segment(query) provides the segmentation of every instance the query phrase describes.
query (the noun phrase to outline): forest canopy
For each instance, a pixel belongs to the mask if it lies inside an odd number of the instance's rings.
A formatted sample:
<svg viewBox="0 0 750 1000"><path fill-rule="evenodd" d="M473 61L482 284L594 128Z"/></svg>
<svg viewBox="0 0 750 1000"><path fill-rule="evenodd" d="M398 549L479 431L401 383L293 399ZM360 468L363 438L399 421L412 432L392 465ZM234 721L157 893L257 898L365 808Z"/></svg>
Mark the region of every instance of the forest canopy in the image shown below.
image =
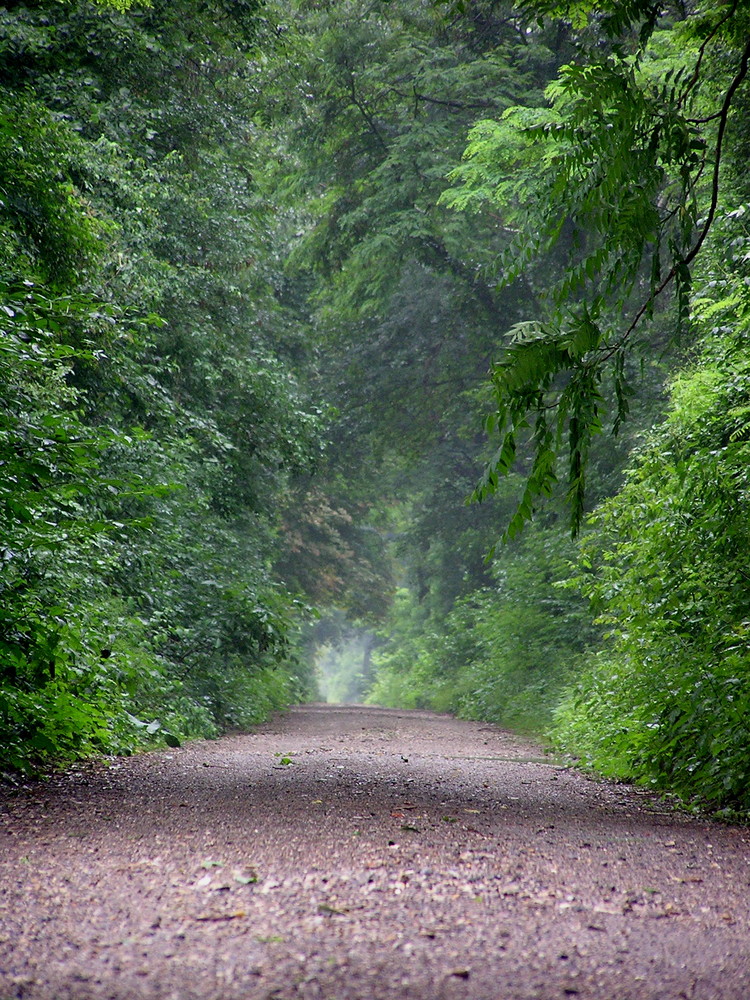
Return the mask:
<svg viewBox="0 0 750 1000"><path fill-rule="evenodd" d="M750 13L738 0L707 3L387 0L95 3L43 1L8 5L0 14L0 737L6 770L245 728L293 700L318 697L323 665L335 697L457 712L540 734L609 776L647 782L729 811L750 809L748 493L748 84Z"/></svg>

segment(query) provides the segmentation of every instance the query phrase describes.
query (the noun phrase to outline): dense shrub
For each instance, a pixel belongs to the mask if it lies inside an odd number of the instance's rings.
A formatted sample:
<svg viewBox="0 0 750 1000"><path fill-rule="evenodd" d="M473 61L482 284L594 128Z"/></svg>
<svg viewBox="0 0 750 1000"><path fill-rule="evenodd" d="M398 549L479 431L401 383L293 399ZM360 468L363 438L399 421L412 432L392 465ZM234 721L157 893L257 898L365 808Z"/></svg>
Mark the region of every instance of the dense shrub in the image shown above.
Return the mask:
<svg viewBox="0 0 750 1000"><path fill-rule="evenodd" d="M608 634L606 648L594 658L557 713L555 737L560 745L608 775L643 781L721 806L750 810L750 576L746 569L750 536L750 354L741 302L732 303L733 334L711 341L699 363L674 380L667 420L647 436L621 493L600 507L596 520L597 529L583 549L583 571L578 582L597 608Z"/></svg>
<svg viewBox="0 0 750 1000"><path fill-rule="evenodd" d="M402 705L456 712L463 717L488 720L524 731L541 732L549 725L553 709L583 654L595 635L585 601L558 585L567 577L574 545L558 533L534 525L523 539L499 554L493 569L496 586L476 591L457 601L443 623L425 622L418 606L406 591L401 593L397 629L383 652L377 654L378 672L369 700L390 705Z"/></svg>

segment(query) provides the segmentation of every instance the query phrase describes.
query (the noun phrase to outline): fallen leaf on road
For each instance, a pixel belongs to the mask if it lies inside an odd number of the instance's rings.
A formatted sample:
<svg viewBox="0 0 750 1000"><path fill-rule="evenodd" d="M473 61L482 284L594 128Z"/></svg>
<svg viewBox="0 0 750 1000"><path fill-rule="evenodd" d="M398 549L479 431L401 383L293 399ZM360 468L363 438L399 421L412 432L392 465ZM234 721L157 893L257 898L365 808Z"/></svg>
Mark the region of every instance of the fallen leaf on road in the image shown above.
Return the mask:
<svg viewBox="0 0 750 1000"><path fill-rule="evenodd" d="M255 884L258 880L258 873L251 869L247 869L245 872L236 870L233 874L234 881L242 885Z"/></svg>

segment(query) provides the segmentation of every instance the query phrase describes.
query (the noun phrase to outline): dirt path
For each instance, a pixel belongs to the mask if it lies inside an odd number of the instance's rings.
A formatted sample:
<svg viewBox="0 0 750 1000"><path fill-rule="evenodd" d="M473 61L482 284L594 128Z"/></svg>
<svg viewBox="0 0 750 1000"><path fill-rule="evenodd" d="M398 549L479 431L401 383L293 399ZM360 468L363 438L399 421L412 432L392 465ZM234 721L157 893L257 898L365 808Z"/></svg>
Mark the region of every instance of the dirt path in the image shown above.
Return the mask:
<svg viewBox="0 0 750 1000"><path fill-rule="evenodd" d="M291 997L330 1000L516 1000L578 997L582 1000L746 1000L750 995L750 938L748 934L750 831L659 813L638 792L593 782L544 758L538 747L494 728L424 713L308 705L255 733L163 752L85 771L0 799L0 1000L286 1000Z"/></svg>

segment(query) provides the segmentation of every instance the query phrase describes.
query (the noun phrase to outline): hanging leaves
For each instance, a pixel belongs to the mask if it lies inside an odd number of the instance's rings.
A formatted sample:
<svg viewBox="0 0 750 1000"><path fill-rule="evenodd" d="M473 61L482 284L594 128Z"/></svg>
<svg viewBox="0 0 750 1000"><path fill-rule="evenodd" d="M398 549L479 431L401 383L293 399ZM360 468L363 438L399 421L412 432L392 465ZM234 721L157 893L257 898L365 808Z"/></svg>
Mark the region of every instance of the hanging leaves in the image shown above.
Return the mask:
<svg viewBox="0 0 750 1000"><path fill-rule="evenodd" d="M548 414L556 416L555 449L565 439L570 461L568 479L573 532L578 530L585 503L585 464L591 438L602 429L603 379L612 384L616 408L613 425L617 430L628 413L625 357L632 351L635 330L653 313L663 293L673 289L678 330L688 324L692 266L715 216L724 137L734 98L748 71L747 15L735 1L673 23L663 5L634 1L627 4L575 4L573 23L583 29L579 59L561 68L557 80L547 88L547 108L510 107L499 120L480 122L470 133L463 164L452 172L454 187L442 200L461 211L502 211L504 222L517 231L511 246L495 263L499 284L516 280L543 256L553 255L552 279L539 288L543 321L515 327L501 361L492 369L501 445L476 495L480 499L496 489L496 475L509 472L507 442L515 442L534 414L546 427ZM537 434L537 455L514 527L532 515L534 499L549 490L548 434ZM721 77L704 97L699 87L708 57L721 51L712 71ZM557 4L524 4L541 16L563 12Z"/></svg>

